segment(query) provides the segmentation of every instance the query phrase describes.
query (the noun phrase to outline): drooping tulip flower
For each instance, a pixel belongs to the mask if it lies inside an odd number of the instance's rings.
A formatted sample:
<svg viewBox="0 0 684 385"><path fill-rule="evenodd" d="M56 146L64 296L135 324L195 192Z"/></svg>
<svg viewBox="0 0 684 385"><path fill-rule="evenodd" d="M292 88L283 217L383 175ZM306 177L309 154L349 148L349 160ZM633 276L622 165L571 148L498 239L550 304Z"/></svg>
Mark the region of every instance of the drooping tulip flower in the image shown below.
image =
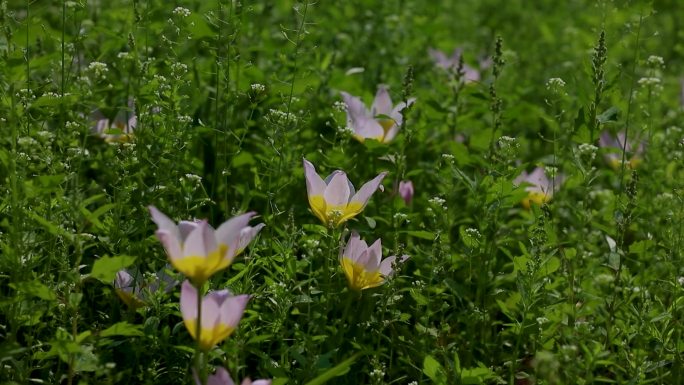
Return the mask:
<svg viewBox="0 0 684 385"><path fill-rule="evenodd" d="M153 206L149 206L153 221L157 224L158 228L156 235L163 245L169 257L171 263L175 268L198 284L205 282L211 275L229 266L237 255L239 255L265 225L260 224L252 228L248 223L255 213L251 212L237 216L223 223L215 230L205 221L192 222L188 221L182 221L177 224Z"/></svg>
<svg viewBox="0 0 684 385"><path fill-rule="evenodd" d="M522 204L525 208L529 209L532 203L539 205L546 203L551 200L554 190L558 188L562 182L563 177L559 175L551 179L548 178L543 167L536 167L530 175L524 170L519 176L514 179L513 184L517 186L523 183L529 184L525 189L529 194L522 200Z"/></svg>
<svg viewBox="0 0 684 385"><path fill-rule="evenodd" d="M609 148L611 152L605 154L604 157L611 167L616 170L621 168L623 148L626 152L625 161L625 166L630 169L634 169L641 163L644 150L644 143L637 139L626 142L626 136L624 131L619 132L615 138L607 131L603 131L599 139L599 146L602 148ZM633 143L638 143L635 150L633 144Z"/></svg>
<svg viewBox="0 0 684 385"><path fill-rule="evenodd" d="M408 180L410 181L400 181L399 183L398 190L399 194L407 205L411 203L414 193L414 187L412 181Z"/></svg>
<svg viewBox="0 0 684 385"><path fill-rule="evenodd" d="M115 291L122 301L132 308L137 308L145 305L151 299L150 295L160 290L168 293L178 282L164 271L171 266L168 266L158 271L151 280L143 281L138 273L131 274L130 272L124 269L117 272L114 282Z"/></svg>
<svg viewBox="0 0 684 385"><path fill-rule="evenodd" d="M401 102L394 107L389 94L386 85L380 85L370 110L367 109L365 105L360 99L345 92L340 92L347 107L347 125L353 130L355 138L363 143L366 139L374 139L380 142L385 143L389 142L396 136L403 121L402 110L407 107L407 103ZM408 106L414 103L415 98L408 99Z"/></svg>
<svg viewBox="0 0 684 385"><path fill-rule="evenodd" d="M372 194L379 188L383 188L381 183L387 172L383 172L370 181L366 183L356 192L353 185L348 179L346 173L337 169L324 180L317 174L312 163L307 160L303 159L308 197L309 202L313 212L324 224L330 227L336 227L360 213L365 207Z"/></svg>
<svg viewBox="0 0 684 385"><path fill-rule="evenodd" d="M208 376L206 385L235 385L228 372L224 367L218 367L215 374ZM241 385L271 385L272 380L268 380L264 379L253 381L247 378L242 381ZM201 385L201 382L196 372L194 372L194 377L196 385Z"/></svg>
<svg viewBox="0 0 684 385"><path fill-rule="evenodd" d="M199 336L197 336L198 298L197 289L186 279L181 286L180 309L184 323L190 335L199 342L200 349L208 350L232 334L236 329L243 315L247 303L250 297L249 295L233 295L227 290L214 291L209 293L202 298L200 327Z"/></svg>
<svg viewBox="0 0 684 385"><path fill-rule="evenodd" d="M457 47L449 57L442 51L434 49L429 49L429 53L436 65L441 68L448 71L454 71L458 69L463 49ZM478 82L481 78L480 71L477 69L472 67L465 63L463 63L463 80L468 83L471 82ZM481 60L479 64L482 69L489 67L491 65L490 60Z"/></svg>
<svg viewBox="0 0 684 385"><path fill-rule="evenodd" d="M135 113L135 106L132 97L128 102L128 108L119 112L112 121L105 117L99 110L95 110L92 114L92 117L95 122L95 126L92 129L93 132L109 143L114 142L125 142L130 141L137 124L137 117Z"/></svg>
<svg viewBox="0 0 684 385"><path fill-rule="evenodd" d="M339 258L342 268L348 280L350 288L357 291L375 287L382 285L393 272L393 265L397 259L397 256L390 256L381 261L382 254L381 239L376 240L370 247L362 240L357 232L353 232L346 246L341 250ZM410 257L405 255L400 257L398 262L402 263Z"/></svg>

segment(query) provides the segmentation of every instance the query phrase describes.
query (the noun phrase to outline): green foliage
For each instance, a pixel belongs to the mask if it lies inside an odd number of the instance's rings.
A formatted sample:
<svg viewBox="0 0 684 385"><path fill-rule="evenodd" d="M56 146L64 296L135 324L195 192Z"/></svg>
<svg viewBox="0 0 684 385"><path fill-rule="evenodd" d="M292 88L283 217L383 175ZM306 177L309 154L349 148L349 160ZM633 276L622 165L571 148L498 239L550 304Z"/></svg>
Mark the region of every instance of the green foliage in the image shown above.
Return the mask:
<svg viewBox="0 0 684 385"><path fill-rule="evenodd" d="M261 1L186 1L174 6L161 0L29 2L0 1L0 245L0 384L191 384L196 345L182 323L177 284L185 278L171 268L146 207L154 205L175 220L205 219L215 227L239 212L257 211L255 222L267 224L255 241L226 269L213 276L204 288L252 295L239 327L229 338L202 356L204 367L226 367L234 378L273 378L273 384L507 384L680 383L684 375L682 324L684 304L684 127L684 33L681 2L534 1L469 0L465 1L353 0L339 2ZM334 231L317 221L307 202L302 157L311 161L323 177L342 169L357 189L384 170L389 172L361 214ZM370 106L380 84L386 84L394 102L417 100L402 112L403 122L392 142L358 141L350 134L340 92L349 92ZM381 238L384 255L410 256L382 286L357 292L349 289L337 257L354 229L369 243ZM529 195L533 184L516 179L540 166L557 175L552 197ZM463 56L447 70L436 66L429 49L449 53L461 47ZM131 273L137 291L114 288L115 275L124 268ZM624 142L601 147L600 135L624 133L631 148L623 155ZM416 188L411 200L402 199L398 182L410 180ZM152 284L162 271L170 274L168 291ZM96 133L97 120L107 119L103 133ZM137 119L132 135L127 135L131 116Z"/></svg>

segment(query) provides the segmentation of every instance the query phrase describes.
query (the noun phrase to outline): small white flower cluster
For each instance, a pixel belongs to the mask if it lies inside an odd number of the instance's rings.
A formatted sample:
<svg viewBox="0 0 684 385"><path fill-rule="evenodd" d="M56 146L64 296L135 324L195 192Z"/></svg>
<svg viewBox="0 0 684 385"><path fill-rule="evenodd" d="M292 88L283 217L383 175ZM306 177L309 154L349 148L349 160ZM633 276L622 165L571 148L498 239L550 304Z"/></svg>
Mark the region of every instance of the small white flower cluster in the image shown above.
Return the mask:
<svg viewBox="0 0 684 385"><path fill-rule="evenodd" d="M589 161L594 160L594 159L599 148L591 144L585 143L583 143L578 146L578 148L580 155L586 156L591 160Z"/></svg>
<svg viewBox="0 0 684 385"><path fill-rule="evenodd" d="M441 156L444 160L450 163L452 163L456 160L455 159L454 155L445 153L441 154Z"/></svg>
<svg viewBox="0 0 684 385"><path fill-rule="evenodd" d="M507 136L501 136L498 140L498 144L501 149L503 150L513 148L518 148L519 144L516 138Z"/></svg>
<svg viewBox="0 0 684 385"><path fill-rule="evenodd" d="M16 97L22 100L22 101L31 100L35 98L35 96L32 90L30 89L21 89L16 93Z"/></svg>
<svg viewBox="0 0 684 385"><path fill-rule="evenodd" d="M123 60L129 60L133 58L133 57L130 52L120 52L117 54L117 58Z"/></svg>
<svg viewBox="0 0 684 385"><path fill-rule="evenodd" d="M173 63L171 66L171 71L173 75L176 79L180 79L181 77L187 73L188 69L187 65L183 63L180 63L176 62L178 63Z"/></svg>
<svg viewBox="0 0 684 385"><path fill-rule="evenodd" d="M441 208L445 210L447 209L446 202L443 198L436 196L428 200L429 203L436 206L440 206Z"/></svg>
<svg viewBox="0 0 684 385"><path fill-rule="evenodd" d="M186 17L190 16L191 12L189 9L182 7L177 7L173 10L173 14L179 16L184 17Z"/></svg>
<svg viewBox="0 0 684 385"><path fill-rule="evenodd" d="M650 55L647 60L647 64L653 67L663 67L665 63L663 58L659 56L654 55Z"/></svg>
<svg viewBox="0 0 684 385"><path fill-rule="evenodd" d="M567 84L560 78L551 78L547 81L546 86L546 88L552 91L556 90L561 89Z"/></svg>
<svg viewBox="0 0 684 385"><path fill-rule="evenodd" d="M643 77L638 80L638 84L643 87L650 88L652 88L656 90L662 90L661 79L657 77Z"/></svg>
<svg viewBox="0 0 684 385"><path fill-rule="evenodd" d="M96 62L92 62L88 65L87 70L93 73L95 77L99 78L103 78L108 71L108 67L106 63L99 62L95 61Z"/></svg>
<svg viewBox="0 0 684 385"><path fill-rule="evenodd" d="M260 93L265 92L266 88L265 85L257 83L253 84L251 84L251 90L257 93Z"/></svg>
<svg viewBox="0 0 684 385"><path fill-rule="evenodd" d="M30 137L21 137L17 139L17 142L20 147L31 147L37 145L38 145L38 143L34 138Z"/></svg>
<svg viewBox="0 0 684 385"><path fill-rule="evenodd" d="M551 179L555 178L557 176L558 172L558 168L553 166L545 166L544 169L545 174Z"/></svg>
<svg viewBox="0 0 684 385"><path fill-rule="evenodd" d="M187 115L181 115L177 117L178 122L182 123L183 124L187 124L192 122L192 117L191 117Z"/></svg>
<svg viewBox="0 0 684 385"><path fill-rule="evenodd" d="M346 112L347 110L347 104L341 101L335 101L333 105L333 109L339 112Z"/></svg>
<svg viewBox="0 0 684 385"><path fill-rule="evenodd" d="M267 119L273 123L280 124L284 124L288 122L295 122L297 117L293 114L274 109L269 109L267 116Z"/></svg>
<svg viewBox="0 0 684 385"><path fill-rule="evenodd" d="M399 223L401 223L405 221L409 224L408 215L403 213L398 212L394 214L393 218Z"/></svg>
<svg viewBox="0 0 684 385"><path fill-rule="evenodd" d="M201 182L202 178L202 177L195 174L187 173L186 175L185 173L185 178L190 181L197 183Z"/></svg>
<svg viewBox="0 0 684 385"><path fill-rule="evenodd" d="M478 239L481 237L481 234L478 229L474 228L467 228L465 231L466 234L473 238Z"/></svg>

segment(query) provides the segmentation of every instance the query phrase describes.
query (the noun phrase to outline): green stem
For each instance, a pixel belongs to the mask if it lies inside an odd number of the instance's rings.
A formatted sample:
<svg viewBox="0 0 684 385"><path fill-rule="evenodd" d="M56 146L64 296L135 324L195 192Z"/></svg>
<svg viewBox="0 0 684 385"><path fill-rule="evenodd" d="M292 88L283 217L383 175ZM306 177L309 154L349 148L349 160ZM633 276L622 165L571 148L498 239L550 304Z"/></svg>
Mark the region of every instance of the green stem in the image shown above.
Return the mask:
<svg viewBox="0 0 684 385"><path fill-rule="evenodd" d="M195 326L196 346L195 352L194 361L195 370L197 371L200 382L201 385L206 385L207 376L205 363L202 358L201 337L202 307L202 297L201 286L197 290L197 322Z"/></svg>

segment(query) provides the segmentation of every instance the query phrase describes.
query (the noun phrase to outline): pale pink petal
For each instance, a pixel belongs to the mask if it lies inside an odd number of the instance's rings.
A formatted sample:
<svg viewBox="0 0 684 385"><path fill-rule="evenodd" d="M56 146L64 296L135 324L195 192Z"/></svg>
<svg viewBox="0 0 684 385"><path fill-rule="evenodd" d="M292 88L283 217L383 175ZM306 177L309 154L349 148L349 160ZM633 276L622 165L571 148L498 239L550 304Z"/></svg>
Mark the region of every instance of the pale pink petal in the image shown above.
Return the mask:
<svg viewBox="0 0 684 385"><path fill-rule="evenodd" d="M376 139L383 138L385 132L382 126L378 122L378 121L370 117L361 117L352 127L354 131L355 135L364 138L369 138Z"/></svg>
<svg viewBox="0 0 684 385"><path fill-rule="evenodd" d="M203 299L201 312L202 316L201 323L203 328L213 329L221 317L221 305L230 295L229 291L225 290L209 292Z"/></svg>
<svg viewBox="0 0 684 385"><path fill-rule="evenodd" d="M180 305L180 309L182 316L183 320L193 320L197 319L197 290L187 279L181 284Z"/></svg>
<svg viewBox="0 0 684 385"><path fill-rule="evenodd" d="M199 226L190 233L187 238L183 246L183 256L186 257L191 256L195 256L206 257L208 252L212 251L214 250L208 250L205 244L205 240L207 239L208 226L206 222L199 222Z"/></svg>
<svg viewBox="0 0 684 385"><path fill-rule="evenodd" d="M230 247L231 252L236 252L240 238L241 231L246 227L251 219L256 213L254 212L249 212L237 216L230 219L219 226L215 233L216 242Z"/></svg>
<svg viewBox="0 0 684 385"><path fill-rule="evenodd" d="M344 172L340 172L335 175L327 186L324 193L324 198L327 206L345 206L349 201L351 192L349 186L349 180Z"/></svg>
<svg viewBox="0 0 684 385"><path fill-rule="evenodd" d="M382 254L381 239L377 239L368 249L368 258L364 265L366 271L373 272L378 271L381 261Z"/></svg>
<svg viewBox="0 0 684 385"><path fill-rule="evenodd" d="M516 186L518 186L522 183L527 181L528 175L527 171L522 171L520 175L519 175L513 180L513 184Z"/></svg>
<svg viewBox="0 0 684 385"><path fill-rule="evenodd" d="M398 188L399 195L400 195L407 205L411 203L414 193L414 187L412 181L408 180L410 181L400 181Z"/></svg>
<svg viewBox="0 0 684 385"><path fill-rule="evenodd" d="M125 270L120 270L116 275L114 283L114 288L122 290L128 292L132 292L134 285L134 280L132 276Z"/></svg>
<svg viewBox="0 0 684 385"><path fill-rule="evenodd" d="M179 259L183 257L181 244L176 236L172 235L169 231L165 230L156 230L155 234L162 244L167 254L171 260Z"/></svg>
<svg viewBox="0 0 684 385"><path fill-rule="evenodd" d="M375 98L371 107L371 116L375 117L378 115L385 115L390 116L392 109L392 102L386 85L379 85Z"/></svg>
<svg viewBox="0 0 684 385"><path fill-rule="evenodd" d="M270 385L272 384L272 380L260 379L250 383L252 384L250 385ZM249 383L247 384L242 383L244 384L242 385L249 385Z"/></svg>
<svg viewBox="0 0 684 385"><path fill-rule="evenodd" d="M240 236L237 248L238 251L245 249L249 244L256 236L265 225L263 223L253 227L249 226L243 228L240 232Z"/></svg>
<svg viewBox="0 0 684 385"><path fill-rule="evenodd" d="M220 307L219 322L230 326L236 329L242 317L246 306L250 298L250 295L238 295L236 296L231 296L226 298Z"/></svg>
<svg viewBox="0 0 684 385"><path fill-rule="evenodd" d="M393 269L392 266L396 260L396 256L390 256L382 261L379 269L381 274L385 276L389 276L393 273ZM407 255L403 255L400 259L398 263L402 263L406 261L410 257Z"/></svg>
<svg viewBox="0 0 684 385"><path fill-rule="evenodd" d="M410 106L414 104L416 99L417 98L409 98L408 100L408 104L402 101L393 109L389 115L395 122L397 126L401 126L401 125L403 121L403 117L401 113L402 110L405 109L407 105Z"/></svg>
<svg viewBox="0 0 684 385"><path fill-rule="evenodd" d="M387 172L382 172L372 180L364 184L355 195L351 198L350 202L358 202L362 204L362 207L365 207L368 201L372 195L381 185L382 180L387 174Z"/></svg>
<svg viewBox="0 0 684 385"><path fill-rule="evenodd" d="M180 234L178 228L175 223L168 217L154 206L150 205L148 208L151 214L153 220L157 225L159 230L164 230L168 232L172 236L180 240Z"/></svg>
<svg viewBox="0 0 684 385"><path fill-rule="evenodd" d="M199 226L199 222L195 221L180 221L178 224L178 229L182 240L184 243L190 233Z"/></svg>
<svg viewBox="0 0 684 385"><path fill-rule="evenodd" d="M353 253L355 249L357 243L359 242L360 238L359 234L355 231L352 231L352 233L345 247L341 251L339 256L340 260L344 257L349 257L347 258L353 259Z"/></svg>
<svg viewBox="0 0 684 385"><path fill-rule="evenodd" d="M369 113L366 108L363 102L357 97L351 95L345 92L341 92L341 94L345 104L347 105L347 125L353 126L354 124L359 118L369 116Z"/></svg>
<svg viewBox="0 0 684 385"><path fill-rule="evenodd" d="M214 375L208 378L207 385L234 385L234 383L226 369L222 367L218 367Z"/></svg>
<svg viewBox="0 0 684 385"><path fill-rule="evenodd" d="M324 194L326 188L326 184L320 176L316 173L315 168L312 163L305 159L303 159L304 168L305 172L305 176L307 189L307 193L309 197L316 196Z"/></svg>

